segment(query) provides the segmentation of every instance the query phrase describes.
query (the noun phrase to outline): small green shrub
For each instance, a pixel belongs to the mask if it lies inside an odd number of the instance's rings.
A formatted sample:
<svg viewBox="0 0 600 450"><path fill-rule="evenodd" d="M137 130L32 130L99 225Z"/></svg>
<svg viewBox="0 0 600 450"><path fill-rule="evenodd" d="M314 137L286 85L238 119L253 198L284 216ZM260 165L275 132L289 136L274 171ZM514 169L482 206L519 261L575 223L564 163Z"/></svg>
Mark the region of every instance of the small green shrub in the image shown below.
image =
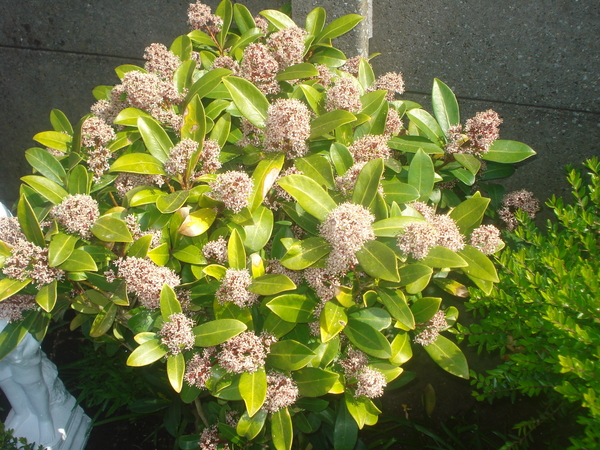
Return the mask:
<svg viewBox="0 0 600 450"><path fill-rule="evenodd" d="M568 168L568 180L572 187L574 202L566 206L561 198L553 197L545 204L556 213L557 221L548 221L544 231L536 227L525 214L517 213L521 225L515 231L505 250L498 257L500 282L490 295L473 288L467 307L480 319L469 327L458 326L460 339L467 338L469 343L489 352L499 351L505 362L485 374L476 374L473 379L478 399L492 400L506 396L515 397L517 393L532 396L547 394L555 411L566 401L580 405L577 421L585 430L584 435L570 437L574 448L597 448L600 441L600 292L599 284L600 272L599 258L600 254L600 162L595 158L583 163L588 170L587 177L572 168ZM522 434L527 434L533 427L528 423Z"/></svg>
<svg viewBox="0 0 600 450"><path fill-rule="evenodd" d="M33 443L27 443L27 440L24 438L20 438L13 436L13 429L5 429L4 423L0 422L0 448L3 450L43 450L42 445L36 448Z"/></svg>

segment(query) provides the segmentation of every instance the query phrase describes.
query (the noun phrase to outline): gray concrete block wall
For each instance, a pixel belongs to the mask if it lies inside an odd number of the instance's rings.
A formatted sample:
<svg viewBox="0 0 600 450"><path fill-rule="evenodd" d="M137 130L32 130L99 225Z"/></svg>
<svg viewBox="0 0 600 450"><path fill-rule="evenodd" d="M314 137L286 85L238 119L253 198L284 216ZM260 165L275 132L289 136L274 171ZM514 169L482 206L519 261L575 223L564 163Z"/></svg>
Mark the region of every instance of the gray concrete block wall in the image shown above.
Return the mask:
<svg viewBox="0 0 600 450"><path fill-rule="evenodd" d="M600 50L597 38L600 31L600 4L595 0L541 0L530 2L507 0L496 2L481 0L373 0L372 38L368 42L368 51L382 53L372 61L377 74L393 71L403 72L407 89L406 98L420 102L426 109L430 109L429 94L433 77L440 78L455 90L461 104L463 120L482 110L493 108L504 118L500 137L526 142L538 151L538 156L524 164L507 182L509 188L529 188L543 199L552 193L563 194L566 188L561 167L568 162L578 163L587 157L600 154ZM3 174L0 184L0 200L8 204L17 199L19 178L30 171L22 152L36 144L31 138L35 133L51 129L48 116L52 108L62 109L73 122L87 112L94 100L90 92L95 85L117 83L114 67L126 63L141 64L144 48L152 42L170 43L175 37L188 31L186 23L187 0L144 0L83 2L76 0L3 0L0 5L0 165ZM369 0L292 0L294 17L301 26L306 14L315 6L323 6L328 12L328 21L343 14L369 12ZM364 50L370 28L366 23L345 41L337 43L350 56ZM242 1L254 14L263 9L282 7L284 0ZM205 2L215 8L219 1L211 0Z"/></svg>

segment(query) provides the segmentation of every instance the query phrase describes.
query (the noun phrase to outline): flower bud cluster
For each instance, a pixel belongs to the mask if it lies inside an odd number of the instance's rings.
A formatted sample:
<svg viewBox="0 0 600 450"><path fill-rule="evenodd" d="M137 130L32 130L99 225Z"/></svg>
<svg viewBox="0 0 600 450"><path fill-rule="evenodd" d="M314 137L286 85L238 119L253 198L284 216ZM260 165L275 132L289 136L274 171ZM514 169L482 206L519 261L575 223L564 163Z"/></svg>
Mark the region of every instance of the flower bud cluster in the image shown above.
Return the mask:
<svg viewBox="0 0 600 450"><path fill-rule="evenodd" d="M258 336L252 331L245 331L221 344L221 350L217 355L217 359L220 366L230 373L242 373L244 372L253 373L263 367L271 345L278 340L274 336L264 333Z"/></svg>
<svg viewBox="0 0 600 450"><path fill-rule="evenodd" d="M235 213L239 212L248 205L249 199L254 186L252 179L244 172L238 171L228 171L218 175L216 181L209 183L211 188L210 197L216 200L224 203L226 208L231 210Z"/></svg>
<svg viewBox="0 0 600 450"><path fill-rule="evenodd" d="M417 324L415 329L420 332L414 337L413 341L418 344L425 346L432 344L436 340L440 333L442 331L448 327L444 311L440 310L428 321L429 322Z"/></svg>
<svg viewBox="0 0 600 450"><path fill-rule="evenodd" d="M60 204L53 207L50 212L50 216L66 229L67 233L79 235L83 239L91 239L92 235L90 229L99 216L99 207L97 201L88 195L82 194L68 195Z"/></svg>
<svg viewBox="0 0 600 450"><path fill-rule="evenodd" d="M508 193L503 197L502 206L498 211L498 215L506 224L508 230L511 231L517 227L518 223L515 214L516 210L520 209L529 216L530 219L534 219L536 214L540 209L540 205L538 200L534 196L532 192L525 190L520 190Z"/></svg>
<svg viewBox="0 0 600 450"><path fill-rule="evenodd" d="M164 322L159 332L157 333L160 337L160 341L169 348L169 355L176 355L185 350L189 350L194 347L195 337L192 329L195 324L193 320L187 317L182 313L174 313L169 316L168 321Z"/></svg>
<svg viewBox="0 0 600 450"><path fill-rule="evenodd" d="M279 372L271 371L267 375L267 392L265 401L262 407L265 410L270 413L274 413L295 403L299 396L299 391L296 382L291 378Z"/></svg>
<svg viewBox="0 0 600 450"><path fill-rule="evenodd" d="M252 279L248 270L246 269L234 269L230 268L226 270L225 275L221 281L221 284L215 295L220 304L224 304L230 302L241 308L246 308L251 306L258 301L258 295L249 291L248 288L252 282Z"/></svg>

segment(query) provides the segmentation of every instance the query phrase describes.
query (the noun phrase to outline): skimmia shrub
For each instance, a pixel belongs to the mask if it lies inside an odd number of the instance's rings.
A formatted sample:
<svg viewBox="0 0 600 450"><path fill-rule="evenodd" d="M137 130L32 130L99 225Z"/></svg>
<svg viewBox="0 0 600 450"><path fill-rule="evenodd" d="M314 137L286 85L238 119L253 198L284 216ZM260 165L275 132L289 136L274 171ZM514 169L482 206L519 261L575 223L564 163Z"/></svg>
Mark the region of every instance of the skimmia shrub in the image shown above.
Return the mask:
<svg viewBox="0 0 600 450"><path fill-rule="evenodd" d="M526 144L498 139L500 118L491 110L462 122L453 92L439 80L433 82L433 116L415 103L399 99L405 85L399 72L376 77L367 58L349 58L331 44L333 39L351 30L362 18L349 14L326 25L325 11L318 7L307 16L305 30L280 11L266 10L254 18L243 5L224 0L214 13L204 4L189 6L190 34L177 38L169 48L155 43L146 50L144 67L126 65L116 68L120 84L93 89L97 101L74 127L60 111L50 113L53 129L33 137L41 145L25 153L35 173L24 177L15 217L0 223L2 274L0 296L14 320L0 335L2 356L13 348L26 329L41 339L51 318L75 310L71 326L97 342L120 347L128 354L127 365L161 367L173 395L166 404L169 427L182 448L260 448L269 441L277 449L316 447L354 448L358 429L375 423L380 412L373 401L403 372L402 365L412 357L412 345L421 345L444 370L468 379L467 361L454 342L441 334L456 323L456 308L442 308L442 299L421 295L429 283L459 271L488 293L499 277L488 256L504 245L482 220L490 201L473 186L511 172L511 164L535 154ZM196 415L196 429L185 428L184 404Z"/></svg>
<svg viewBox="0 0 600 450"><path fill-rule="evenodd" d="M517 441L525 442L534 428L570 403L580 407L575 415L585 432L571 437L573 448L596 448L600 443L600 384L598 377L600 370L600 313L599 265L600 253L600 166L598 158L585 161L586 175L570 167L567 178L572 187L573 201L566 205L561 198L552 197L546 204L556 214L556 220L548 223L543 229L536 227L528 216L527 206L516 217L515 222L519 225L512 234L512 243L496 258L500 268L500 281L490 295L479 290L471 289L471 297L467 305L479 319L469 327L459 327L459 338L467 338L470 344L489 351L500 352L506 362L484 374L475 374L472 381L478 398L492 400L506 396L515 397L517 393L532 396L546 394L550 401L546 411L541 411L540 416L520 425Z"/></svg>

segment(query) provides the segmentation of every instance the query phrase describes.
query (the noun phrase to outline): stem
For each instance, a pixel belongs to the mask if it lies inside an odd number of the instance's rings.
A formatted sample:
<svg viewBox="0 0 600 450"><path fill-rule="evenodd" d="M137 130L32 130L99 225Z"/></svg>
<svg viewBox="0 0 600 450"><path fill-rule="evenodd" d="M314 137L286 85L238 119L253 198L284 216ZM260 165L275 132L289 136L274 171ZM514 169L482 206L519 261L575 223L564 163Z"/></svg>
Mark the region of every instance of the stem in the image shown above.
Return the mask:
<svg viewBox="0 0 600 450"><path fill-rule="evenodd" d="M208 421L204 413L201 402L200 402L199 398L194 399L194 404L196 408L198 415L202 421L205 426L208 427L209 425Z"/></svg>

